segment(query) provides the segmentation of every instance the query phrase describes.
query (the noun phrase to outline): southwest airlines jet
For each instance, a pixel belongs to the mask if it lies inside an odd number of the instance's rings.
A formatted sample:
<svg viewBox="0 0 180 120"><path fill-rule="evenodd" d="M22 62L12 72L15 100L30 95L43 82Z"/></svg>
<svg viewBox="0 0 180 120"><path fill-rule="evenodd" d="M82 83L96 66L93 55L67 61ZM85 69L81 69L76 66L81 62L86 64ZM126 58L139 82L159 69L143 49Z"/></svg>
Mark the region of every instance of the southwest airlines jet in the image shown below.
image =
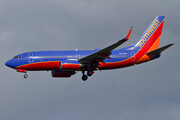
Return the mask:
<svg viewBox="0 0 180 120"><path fill-rule="evenodd" d="M28 76L26 73L28 71L52 71L52 77L70 77L76 73L76 71L82 71L82 80L85 81L87 80L88 76L92 76L94 73L94 71L101 70L105 70L121 68L131 66L142 63L159 58L162 52L169 47L174 44L170 44L160 48L158 48L160 40L165 16L157 16L147 29L140 38L136 44L132 45L121 49L113 50L129 39L132 30L132 26L126 34L124 38L109 46L103 49L89 50L85 50L63 51L49 51L29 52L17 55L12 59L6 62L5 65L12 68L17 70L19 72L25 73L24 77L27 78Z"/></svg>

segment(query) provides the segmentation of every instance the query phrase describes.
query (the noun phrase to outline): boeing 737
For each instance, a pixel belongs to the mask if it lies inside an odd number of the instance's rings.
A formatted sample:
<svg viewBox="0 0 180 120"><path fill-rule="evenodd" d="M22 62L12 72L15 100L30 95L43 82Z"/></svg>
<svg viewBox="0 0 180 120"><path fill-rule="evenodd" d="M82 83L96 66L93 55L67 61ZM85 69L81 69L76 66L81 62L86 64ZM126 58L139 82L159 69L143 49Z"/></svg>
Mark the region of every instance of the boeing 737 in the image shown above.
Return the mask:
<svg viewBox="0 0 180 120"><path fill-rule="evenodd" d="M157 16L147 29L142 35L138 41L138 42L133 45L121 49L113 50L129 39L132 30L132 26L130 29L122 39L111 45L103 49L90 50L56 51L46 51L30 52L24 53L17 55L13 58L6 62L5 65L9 67L18 70L16 71L24 73L24 78L28 78L27 71L51 71L53 77L70 77L75 74L79 71L82 71L82 80L85 81L91 76L94 74L94 71L101 70L105 70L114 69L132 66L159 58L162 52L174 44L170 44L160 48L158 48L161 36L161 34L164 22L165 16Z"/></svg>

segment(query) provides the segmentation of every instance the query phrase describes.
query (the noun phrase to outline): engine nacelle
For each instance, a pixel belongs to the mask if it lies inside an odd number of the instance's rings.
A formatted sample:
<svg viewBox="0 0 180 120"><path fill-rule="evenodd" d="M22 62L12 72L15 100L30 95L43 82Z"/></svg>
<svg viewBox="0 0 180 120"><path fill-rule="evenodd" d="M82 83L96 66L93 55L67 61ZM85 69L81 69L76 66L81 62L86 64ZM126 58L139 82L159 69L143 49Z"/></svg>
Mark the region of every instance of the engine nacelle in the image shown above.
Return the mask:
<svg viewBox="0 0 180 120"><path fill-rule="evenodd" d="M75 71L52 71L52 77L72 77L70 76L75 74Z"/></svg>

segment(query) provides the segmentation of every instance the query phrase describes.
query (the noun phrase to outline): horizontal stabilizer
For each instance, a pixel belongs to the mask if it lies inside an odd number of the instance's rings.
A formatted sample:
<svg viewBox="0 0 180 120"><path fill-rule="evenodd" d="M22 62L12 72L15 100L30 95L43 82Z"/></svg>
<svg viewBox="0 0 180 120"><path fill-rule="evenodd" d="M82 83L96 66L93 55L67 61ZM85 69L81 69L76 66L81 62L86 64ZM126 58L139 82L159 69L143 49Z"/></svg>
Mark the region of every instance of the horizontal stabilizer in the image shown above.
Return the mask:
<svg viewBox="0 0 180 120"><path fill-rule="evenodd" d="M162 52L171 46L175 44L170 44L168 45L167 45L163 47L157 49L150 52L146 53L146 55L154 55L158 54Z"/></svg>

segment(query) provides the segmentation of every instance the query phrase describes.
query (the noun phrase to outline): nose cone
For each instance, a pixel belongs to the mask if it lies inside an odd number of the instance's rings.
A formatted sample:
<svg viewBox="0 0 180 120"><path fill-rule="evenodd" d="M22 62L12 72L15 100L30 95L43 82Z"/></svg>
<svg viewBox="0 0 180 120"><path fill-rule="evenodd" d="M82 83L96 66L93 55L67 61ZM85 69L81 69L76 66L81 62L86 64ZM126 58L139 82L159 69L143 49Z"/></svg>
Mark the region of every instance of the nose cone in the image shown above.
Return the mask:
<svg viewBox="0 0 180 120"><path fill-rule="evenodd" d="M9 67L10 67L10 61L8 61L4 64Z"/></svg>
<svg viewBox="0 0 180 120"><path fill-rule="evenodd" d="M9 67L14 68L14 64L12 60L10 60L6 62L5 65Z"/></svg>

